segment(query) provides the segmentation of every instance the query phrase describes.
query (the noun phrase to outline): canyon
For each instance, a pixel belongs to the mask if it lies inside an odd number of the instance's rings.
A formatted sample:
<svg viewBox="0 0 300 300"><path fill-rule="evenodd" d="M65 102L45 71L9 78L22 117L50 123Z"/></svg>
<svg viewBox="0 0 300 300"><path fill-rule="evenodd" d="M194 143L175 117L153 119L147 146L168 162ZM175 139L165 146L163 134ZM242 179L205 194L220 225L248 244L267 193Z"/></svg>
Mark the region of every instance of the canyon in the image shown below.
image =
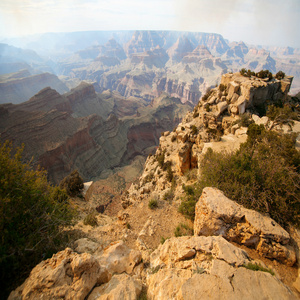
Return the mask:
<svg viewBox="0 0 300 300"><path fill-rule="evenodd" d="M299 229L289 224L283 227L267 214L246 208L225 196L223 192L214 187L206 186L196 200L194 220L179 213L179 208L193 184L201 177L201 161L207 151L235 151L248 139L247 128L241 121L246 115L252 123L267 131L282 133L286 131L295 135L296 149L299 149L300 131L299 112L299 98L287 96L293 80L290 76L280 79L259 78L255 76L244 77L239 73L230 73L222 75L221 84L209 91L191 111L187 112L173 131L166 131L161 134L156 152L148 155L141 176L126 190L119 190L118 206L114 201L103 203L103 195L107 190L97 182L90 184L84 198L73 198L72 203L80 208L81 219L68 230L77 234L69 246L36 266L22 285L12 291L8 299L35 299L43 297L47 299L117 299L121 297L129 299L194 299L200 297L206 299L299 299L300 291L299 260L300 236ZM267 116L259 116L260 106L277 102L279 98L292 103L298 117L291 128L274 124ZM163 95L152 102L153 109L165 101L181 103L180 99L171 99ZM62 96L57 93L53 105L62 110L58 98L64 97L71 101L76 93L72 91ZM79 94L93 95L92 85L84 84L84 89L76 89ZM93 213L98 224L93 226L84 223L84 217ZM40 106L36 98L22 104L26 106ZM131 142L139 136L136 127L130 134ZM117 122L117 118L110 115L106 121ZM104 208L101 213L96 209L104 204ZM138 109L142 115L147 106ZM67 109L64 105L62 111L66 113Z"/></svg>
<svg viewBox="0 0 300 300"><path fill-rule="evenodd" d="M11 140L15 146L25 145L24 152L25 158L47 170L49 179L55 183L59 183L68 173L77 168L83 177L87 181L100 176L103 171L128 164L134 158L139 155L148 156L157 144L162 131L173 128L191 107L181 103L179 99L171 98L164 93L149 104L134 98L125 99L118 94L108 91L101 94L96 93L93 85L83 82L77 87L62 95L55 90L49 87L44 88L27 101L20 104L6 104L0 105L0 141Z"/></svg>

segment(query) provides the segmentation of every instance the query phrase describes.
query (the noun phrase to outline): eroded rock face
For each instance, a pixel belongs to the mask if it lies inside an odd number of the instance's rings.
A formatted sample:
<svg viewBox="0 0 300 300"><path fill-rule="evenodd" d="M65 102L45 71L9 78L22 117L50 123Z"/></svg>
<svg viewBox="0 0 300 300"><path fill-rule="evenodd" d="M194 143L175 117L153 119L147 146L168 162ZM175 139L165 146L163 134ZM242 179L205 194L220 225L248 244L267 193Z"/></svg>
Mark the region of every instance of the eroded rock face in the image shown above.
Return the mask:
<svg viewBox="0 0 300 300"><path fill-rule="evenodd" d="M255 106L259 106L265 103L266 99L272 101L276 101L280 99L284 99L290 89L292 83L293 77L286 77L282 80L272 79L270 82L264 79L244 77L238 73L232 74L226 74L222 76L221 83L227 88L228 94L226 97L228 103L230 103L229 107L229 111L233 114L243 114L247 108Z"/></svg>
<svg viewBox="0 0 300 300"><path fill-rule="evenodd" d="M35 267L26 281L18 288L10 294L9 299L85 299L89 295L89 299L135 299L140 294L142 287L141 281L128 275L131 275L135 266L141 262L141 253L135 250L130 249L121 241L113 243L103 250L101 245L86 238L76 241L78 252L86 251L91 253L83 253L79 254L73 251L69 248L55 254L52 258L42 262Z"/></svg>
<svg viewBox="0 0 300 300"><path fill-rule="evenodd" d="M52 258L42 262L33 269L28 279L21 286L11 293L8 299L12 300L17 299L84 299L96 284L100 285L110 280L111 275L105 267L100 266L99 262L94 257L87 253L79 254L74 252L69 248L64 249L66 250L57 253Z"/></svg>
<svg viewBox="0 0 300 300"><path fill-rule="evenodd" d="M125 245L123 241L119 241L112 244L105 249L103 253L99 259L101 265L105 265L112 274L116 273L120 274L124 272L131 274L134 268L141 260L141 253L138 251L130 249Z"/></svg>
<svg viewBox="0 0 300 300"><path fill-rule="evenodd" d="M13 79L6 82L0 82L0 91L1 95L0 104L5 103L12 103L17 104L23 102L27 100L34 95L44 88L49 86L54 89L61 93L67 92L68 90L67 86L62 82L58 78L58 77L53 74L47 73L43 73L41 74L35 75L18 78Z"/></svg>
<svg viewBox="0 0 300 300"><path fill-rule="evenodd" d="M202 235L206 236L213 235L220 235L229 240L254 248L260 253L266 257L275 259L291 266L296 262L296 258L295 251L288 244L290 240L289 234L271 218L262 215L255 211L247 209L224 196L222 192L215 188L206 187L203 191L202 195L196 205L195 215L194 230L195 235Z"/></svg>
<svg viewBox="0 0 300 300"><path fill-rule="evenodd" d="M117 300L122 299L126 300L137 299L140 294L142 289L142 285L141 281L131 277L129 275L122 273L124 274L116 275L107 283L95 288L92 292L87 299L90 300Z"/></svg>
<svg viewBox="0 0 300 300"><path fill-rule="evenodd" d="M203 236L199 237L188 237L172 238L167 241L151 254L150 261L153 272L147 279L148 288L147 299L261 299L296 299L296 296L281 282L274 276L268 273L259 271L253 271L243 267L248 264L250 260L244 251L231 244L220 236L212 236L206 237Z"/></svg>

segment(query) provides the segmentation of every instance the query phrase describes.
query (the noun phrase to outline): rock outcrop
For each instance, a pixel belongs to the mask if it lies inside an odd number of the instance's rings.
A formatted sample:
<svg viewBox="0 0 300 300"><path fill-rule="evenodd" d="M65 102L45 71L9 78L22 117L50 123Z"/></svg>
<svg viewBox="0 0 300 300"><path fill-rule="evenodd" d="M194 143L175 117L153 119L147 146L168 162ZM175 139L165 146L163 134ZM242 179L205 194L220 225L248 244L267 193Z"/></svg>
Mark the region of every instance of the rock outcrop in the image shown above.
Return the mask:
<svg viewBox="0 0 300 300"><path fill-rule="evenodd" d="M59 299L63 298L68 299L85 299L95 285L99 285L108 282L112 276L105 267L100 266L99 262L92 256L90 254L84 253L80 255L74 252L70 248L66 248L65 250L55 254L52 258L42 262L33 269L28 279L18 289L11 293L8 299Z"/></svg>
<svg viewBox="0 0 300 300"><path fill-rule="evenodd" d="M214 188L208 187L204 189L200 198L196 205L194 227L194 234L202 236L219 235L230 241L245 245L251 248L255 248L257 252L268 258L275 259L287 265L293 266L296 261L296 255L294 249L287 243L290 243L290 237L288 233L272 219L252 210L247 209L224 196L222 192Z"/></svg>
<svg viewBox="0 0 300 300"><path fill-rule="evenodd" d="M246 268L250 262L248 255L242 250L234 246L221 237L207 236L209 237L200 236L202 237L188 237L172 238L167 241L151 254L150 261L153 272L147 279L148 289L147 295L149 299L227 299L243 299L247 298L251 299L255 298L260 299L296 299L296 296L283 284L275 277L268 273L260 271L253 271ZM258 263L251 260L252 265Z"/></svg>
<svg viewBox="0 0 300 300"><path fill-rule="evenodd" d="M121 295L125 299L136 299L142 291L142 281L130 276L135 266L141 262L141 254L134 250L129 249L122 241L109 245L104 251L101 251L98 244L98 251L95 252L95 244L92 246L94 255L87 253L78 254L69 248L57 253L53 257L42 262L35 267L26 281L17 289L11 293L8 299L67 299L120 299ZM85 240L88 244L92 245L93 241ZM78 243L82 244L83 240Z"/></svg>

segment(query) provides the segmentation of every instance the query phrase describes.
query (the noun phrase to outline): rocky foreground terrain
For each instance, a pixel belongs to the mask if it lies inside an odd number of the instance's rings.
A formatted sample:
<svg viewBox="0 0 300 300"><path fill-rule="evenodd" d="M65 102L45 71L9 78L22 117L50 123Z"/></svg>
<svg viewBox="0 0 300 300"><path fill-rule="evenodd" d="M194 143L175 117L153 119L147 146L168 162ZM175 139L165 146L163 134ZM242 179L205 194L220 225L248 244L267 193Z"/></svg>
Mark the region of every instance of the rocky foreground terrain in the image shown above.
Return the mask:
<svg viewBox="0 0 300 300"><path fill-rule="evenodd" d="M252 77L244 77L237 73L223 75L220 86L214 89L198 103L193 112L187 113L180 124L172 132L166 131L160 138L160 143L155 155L148 155L142 175L122 196L118 206L114 201L108 204L103 203L99 190L101 183L93 183L85 195L85 199L72 199L83 217L91 213L96 214L97 226L84 225L82 220L66 232L72 231L78 238L71 246L37 265L23 284L10 294L9 299L229 299L298 299L300 295L300 277L298 273L300 254L300 232L292 227L285 229L268 216L246 208L227 198L220 189L205 187L197 202L194 222L186 218L177 211L184 194L183 184L188 185L196 181L201 174L200 161L209 147L217 151L238 149L240 144L247 139L247 128L240 126L238 120L247 110L255 124L262 124L266 129L281 130L266 117L260 118L255 112L267 99L275 102L286 97L291 85L292 78L270 81ZM297 140L299 144L300 122L295 122L292 130L298 134ZM150 200L156 200L156 207L149 206ZM105 213L98 213L100 204ZM159 163L163 153L164 164ZM170 172L174 179L170 181Z"/></svg>

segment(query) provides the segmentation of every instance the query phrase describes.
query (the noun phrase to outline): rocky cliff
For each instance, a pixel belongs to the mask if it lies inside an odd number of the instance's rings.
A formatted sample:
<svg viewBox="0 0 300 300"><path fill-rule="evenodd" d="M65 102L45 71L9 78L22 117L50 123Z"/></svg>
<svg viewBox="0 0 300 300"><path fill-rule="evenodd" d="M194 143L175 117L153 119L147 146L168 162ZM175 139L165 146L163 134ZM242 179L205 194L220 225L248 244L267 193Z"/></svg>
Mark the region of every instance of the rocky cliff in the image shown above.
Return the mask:
<svg viewBox="0 0 300 300"><path fill-rule="evenodd" d="M10 103L17 104L26 101L37 93L42 89L48 86L56 90L60 93L64 93L69 90L65 84L59 80L57 76L49 73L44 73L36 75L31 75L27 72L21 71L15 74L11 74L11 76L2 76L0 80L0 89L1 97L0 104L5 103Z"/></svg>
<svg viewBox="0 0 300 300"><path fill-rule="evenodd" d="M154 105L145 107L145 103L136 99L126 100L109 92L99 95L95 91L92 85L82 82L78 87L63 95L48 87L42 90L29 100L21 104L15 105L9 104L0 106L0 141L11 140L17 145L25 144L25 151L27 158L34 157L34 163L46 169L50 180L57 183L73 169L77 169L86 180L99 176L105 170L129 163L136 155L148 155L152 148L157 145L161 132L174 127L188 110L189 106L184 106L179 102L173 101L166 96L162 96Z"/></svg>

